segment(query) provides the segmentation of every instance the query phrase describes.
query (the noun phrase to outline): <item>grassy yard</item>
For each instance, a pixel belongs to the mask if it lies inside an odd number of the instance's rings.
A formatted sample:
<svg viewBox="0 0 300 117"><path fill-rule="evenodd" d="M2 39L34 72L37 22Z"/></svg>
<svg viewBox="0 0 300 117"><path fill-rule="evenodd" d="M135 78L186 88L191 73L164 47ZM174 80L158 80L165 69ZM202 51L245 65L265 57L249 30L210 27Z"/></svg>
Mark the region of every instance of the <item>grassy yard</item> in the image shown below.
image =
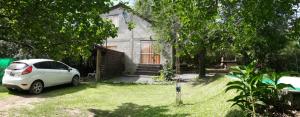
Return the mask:
<svg viewBox="0 0 300 117"><path fill-rule="evenodd" d="M10 96L10 94L9 94L7 89L6 88L1 86L1 83L0 86L0 100Z"/></svg>
<svg viewBox="0 0 300 117"><path fill-rule="evenodd" d="M51 89L42 94L41 98L45 98L45 100L32 105L11 109L10 108L9 115L12 116L77 116L107 116L120 117L118 116L127 117L150 117L177 116L181 117L186 116L208 117L212 116L216 117L223 116L233 117L231 116L241 116L241 112L231 107L230 109L231 103L225 102L234 95L234 92L225 93L224 90L228 79L222 78L217 78L215 79L211 79L207 81L200 81L193 83L185 84L182 89L183 93L183 97L182 97L184 105L180 106L175 106L175 85L153 85L119 84L101 83L97 84L97 87L93 87L89 84L85 84L78 87L67 87Z"/></svg>

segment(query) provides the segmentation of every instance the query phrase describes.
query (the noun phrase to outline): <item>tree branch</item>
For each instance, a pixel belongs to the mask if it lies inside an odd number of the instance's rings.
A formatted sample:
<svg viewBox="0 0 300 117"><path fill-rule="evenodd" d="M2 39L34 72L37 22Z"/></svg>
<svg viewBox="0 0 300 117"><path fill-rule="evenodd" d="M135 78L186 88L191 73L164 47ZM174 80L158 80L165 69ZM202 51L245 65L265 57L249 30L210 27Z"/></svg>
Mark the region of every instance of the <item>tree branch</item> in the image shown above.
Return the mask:
<svg viewBox="0 0 300 117"><path fill-rule="evenodd" d="M26 43L12 40L13 39L9 39L2 37L0 37L0 40L7 42L13 43L21 46L29 48L34 49L34 47Z"/></svg>

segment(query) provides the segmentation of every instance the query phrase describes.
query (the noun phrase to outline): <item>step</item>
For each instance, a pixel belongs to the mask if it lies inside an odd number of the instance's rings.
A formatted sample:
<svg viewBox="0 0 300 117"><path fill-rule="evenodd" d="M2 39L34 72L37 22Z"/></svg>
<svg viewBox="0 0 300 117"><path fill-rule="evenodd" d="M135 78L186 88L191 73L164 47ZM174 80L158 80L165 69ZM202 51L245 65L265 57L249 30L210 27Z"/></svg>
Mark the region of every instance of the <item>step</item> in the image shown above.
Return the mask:
<svg viewBox="0 0 300 117"><path fill-rule="evenodd" d="M136 71L160 71L162 69L152 68L137 68Z"/></svg>
<svg viewBox="0 0 300 117"><path fill-rule="evenodd" d="M155 64L138 64L138 67L148 67L159 68L163 67L159 64L157 65Z"/></svg>
<svg viewBox="0 0 300 117"><path fill-rule="evenodd" d="M157 75L159 74L161 69L162 69L162 65L160 64L138 64L136 71L136 73L134 74L141 75Z"/></svg>
<svg viewBox="0 0 300 117"><path fill-rule="evenodd" d="M142 67L138 66L137 69L159 69L159 70L163 68L159 67Z"/></svg>
<svg viewBox="0 0 300 117"><path fill-rule="evenodd" d="M163 66L160 64L137 64L142 66L144 65L147 66Z"/></svg>
<svg viewBox="0 0 300 117"><path fill-rule="evenodd" d="M134 74L141 75L159 75L160 73L159 72L147 71L138 71Z"/></svg>

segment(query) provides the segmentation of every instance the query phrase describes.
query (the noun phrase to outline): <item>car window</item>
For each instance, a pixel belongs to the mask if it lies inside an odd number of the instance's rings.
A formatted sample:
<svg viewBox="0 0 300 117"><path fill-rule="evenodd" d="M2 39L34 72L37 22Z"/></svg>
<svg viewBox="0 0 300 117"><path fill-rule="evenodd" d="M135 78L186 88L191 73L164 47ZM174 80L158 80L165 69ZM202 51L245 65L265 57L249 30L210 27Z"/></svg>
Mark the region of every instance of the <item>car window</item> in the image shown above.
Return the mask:
<svg viewBox="0 0 300 117"><path fill-rule="evenodd" d="M67 66L61 63L57 62L52 62L51 64L53 69L57 69L66 70L69 68Z"/></svg>
<svg viewBox="0 0 300 117"><path fill-rule="evenodd" d="M34 66L39 69L51 69L52 68L51 65L49 61L47 61L43 62L35 63Z"/></svg>
<svg viewBox="0 0 300 117"><path fill-rule="evenodd" d="M13 62L13 63L9 65L8 69L14 70L18 70L23 69L28 66L26 63L18 62Z"/></svg>

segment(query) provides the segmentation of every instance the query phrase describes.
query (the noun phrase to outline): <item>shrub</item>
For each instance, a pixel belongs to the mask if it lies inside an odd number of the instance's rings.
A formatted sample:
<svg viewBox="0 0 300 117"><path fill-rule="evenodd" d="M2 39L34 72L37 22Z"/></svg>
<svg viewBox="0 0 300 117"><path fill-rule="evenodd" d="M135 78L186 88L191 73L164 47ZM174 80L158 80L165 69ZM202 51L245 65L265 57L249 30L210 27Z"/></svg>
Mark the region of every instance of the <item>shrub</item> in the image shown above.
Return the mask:
<svg viewBox="0 0 300 117"><path fill-rule="evenodd" d="M172 79L175 75L175 71L170 63L166 63L163 67L162 71L161 69L160 72L160 77L163 78L168 81L172 80Z"/></svg>
<svg viewBox="0 0 300 117"><path fill-rule="evenodd" d="M237 105L243 110L255 117L255 116L260 114L265 115L276 112L284 112L282 107L284 106L284 100L282 97L280 92L285 88L289 87L293 87L290 85L281 83L277 83L281 75L274 72L270 72L270 73L264 70L260 70L256 68L256 62L253 62L247 66L236 67L232 68L232 75L239 77L240 80L233 81L228 83L227 85L226 92L230 90L236 90L238 94L238 95L233 98L234 99L227 100L233 102L232 106ZM269 78L270 82L268 83L262 81L267 77L268 79ZM258 111L258 110L262 110L263 111ZM267 113L263 112L267 111Z"/></svg>
<svg viewBox="0 0 300 117"><path fill-rule="evenodd" d="M275 116L285 114L289 114L288 109L292 108L287 104L285 103L285 99L286 101L283 89L286 88L290 87L292 88L294 87L288 84L278 83L279 80L284 73L268 72L267 76L271 82L266 83L265 82L264 87L260 87L262 88L264 92L261 93L261 100L266 104L261 108L259 109L261 114L262 113L267 112L266 115L267 116Z"/></svg>

